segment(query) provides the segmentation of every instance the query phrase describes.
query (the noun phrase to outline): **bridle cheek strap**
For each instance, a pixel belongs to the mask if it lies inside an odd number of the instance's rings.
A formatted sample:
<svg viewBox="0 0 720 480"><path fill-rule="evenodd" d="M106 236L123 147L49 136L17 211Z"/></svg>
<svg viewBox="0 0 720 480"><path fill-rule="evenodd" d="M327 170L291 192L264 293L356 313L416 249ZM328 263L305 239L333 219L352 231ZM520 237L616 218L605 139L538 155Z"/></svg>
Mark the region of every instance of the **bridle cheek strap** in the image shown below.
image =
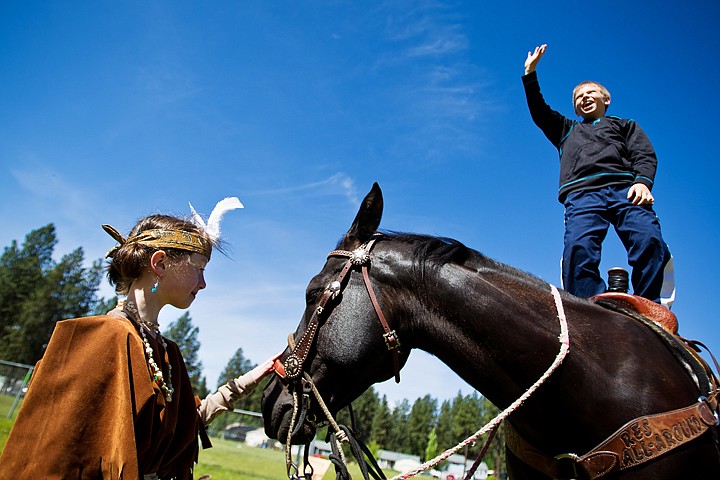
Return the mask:
<svg viewBox="0 0 720 480"><path fill-rule="evenodd" d="M383 313L376 296L369 277L369 271L368 266L370 259L370 252L380 235L376 235L363 246L352 252L341 250L336 250L327 255L330 256L344 256L349 257L348 263L354 265L360 265L364 282L373 306L380 323L384 331L383 338L385 342L387 349L392 352L395 383L400 383L400 368L399 349L401 345L396 331L391 329Z"/></svg>
<svg viewBox="0 0 720 480"><path fill-rule="evenodd" d="M393 354L394 375L396 383L400 383L400 368L399 351L400 343L397 334L395 330L391 330L383 313L380 307L370 281L367 264L362 264L362 270L363 278L370 298L381 325L384 331L383 337L387 347Z"/></svg>

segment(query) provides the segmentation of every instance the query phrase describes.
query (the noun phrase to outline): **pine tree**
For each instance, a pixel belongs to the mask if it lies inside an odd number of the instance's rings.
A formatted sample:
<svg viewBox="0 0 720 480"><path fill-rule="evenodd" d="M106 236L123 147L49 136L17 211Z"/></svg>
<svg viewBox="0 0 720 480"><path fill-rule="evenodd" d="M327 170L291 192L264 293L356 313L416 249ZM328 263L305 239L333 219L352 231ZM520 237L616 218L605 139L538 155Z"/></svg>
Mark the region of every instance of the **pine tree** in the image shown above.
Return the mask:
<svg viewBox="0 0 720 480"><path fill-rule="evenodd" d="M427 443L425 450L425 459L428 460L432 459L436 457L439 451L436 430L437 429L433 428L428 436Z"/></svg>
<svg viewBox="0 0 720 480"><path fill-rule="evenodd" d="M444 450L451 447L456 444L455 439L452 432L454 420L452 412L452 401L446 400L442 403L438 417L436 427L438 446Z"/></svg>
<svg viewBox="0 0 720 480"><path fill-rule="evenodd" d="M413 405L408 418L407 431L409 453L424 457L429 432L435 427L436 419L437 401L429 395L425 396L417 399Z"/></svg>
<svg viewBox="0 0 720 480"><path fill-rule="evenodd" d="M496 478L503 478L506 472L505 463L506 459L505 455L506 451L505 444L506 437L505 432L505 422L503 422L496 433L486 456L486 463L495 470L495 474ZM487 424L495 418L501 411L486 398L482 398L483 418L483 425ZM484 446L484 438L483 443Z"/></svg>
<svg viewBox="0 0 720 480"><path fill-rule="evenodd" d="M370 441L374 416L379 404L379 398L374 388L372 386L352 402L352 406L355 419L356 434L359 434L359 439L365 442Z"/></svg>
<svg viewBox="0 0 720 480"><path fill-rule="evenodd" d="M43 284L44 271L52 265L52 253L56 242L54 225L50 224L27 234L21 249L14 240L9 247L5 248L0 259L0 358L25 363L30 363L19 350L26 343L24 338L26 330L21 320L21 315L26 303Z"/></svg>
<svg viewBox="0 0 720 480"><path fill-rule="evenodd" d="M256 365L248 359L244 357L243 349L239 347L230 359L222 371L217 381L217 388L227 383L231 379L237 378L253 369Z"/></svg>
<svg viewBox="0 0 720 480"><path fill-rule="evenodd" d="M219 388L230 380L242 376L257 366L256 364L244 357L243 349L239 347L221 372L217 381L217 388ZM242 416L225 413L216 418L211 425L211 432L216 435L223 431L229 425L237 422L258 427L262 426L262 422L260 418L243 415ZM250 393L236 401L234 405L234 409L244 410L252 412L260 412L260 405L264 386L269 380L265 379Z"/></svg>
<svg viewBox="0 0 720 480"><path fill-rule="evenodd" d="M101 260L95 261L90 268L83 268L84 254L81 247L64 256L57 264L52 260L52 253L57 242L54 225L50 224L28 233L21 249L14 240L0 258L0 358L17 362L33 364L41 358L56 322L64 319L81 317L89 314L98 302L96 295L102 272Z"/></svg>
<svg viewBox="0 0 720 480"><path fill-rule="evenodd" d="M218 388L231 380L247 373L258 365L245 357L242 348L238 348L225 367L218 378L217 385ZM260 405L264 386L268 380L264 379L250 394L246 395L235 402L235 408L255 412L260 412Z"/></svg>
<svg viewBox="0 0 720 480"><path fill-rule="evenodd" d="M409 401L403 398L402 402L395 407L392 412L392 421L387 449L393 451L409 453L411 450L408 436L406 435L411 407Z"/></svg>
<svg viewBox="0 0 720 480"><path fill-rule="evenodd" d="M393 417L385 395L379 400L379 403L372 420L371 430L371 434L370 438L378 444L382 448L387 449L391 442Z"/></svg>
<svg viewBox="0 0 720 480"><path fill-rule="evenodd" d="M93 315L103 315L112 310L117 306L118 302L118 297L114 296L107 299L103 298L99 299L90 313Z"/></svg>
<svg viewBox="0 0 720 480"><path fill-rule="evenodd" d="M453 444L459 443L478 430L479 426L482 422L482 399L475 391L470 395L466 396L458 395L453 406ZM468 449L467 456L471 456L479 452L481 446L476 443L475 447Z"/></svg>

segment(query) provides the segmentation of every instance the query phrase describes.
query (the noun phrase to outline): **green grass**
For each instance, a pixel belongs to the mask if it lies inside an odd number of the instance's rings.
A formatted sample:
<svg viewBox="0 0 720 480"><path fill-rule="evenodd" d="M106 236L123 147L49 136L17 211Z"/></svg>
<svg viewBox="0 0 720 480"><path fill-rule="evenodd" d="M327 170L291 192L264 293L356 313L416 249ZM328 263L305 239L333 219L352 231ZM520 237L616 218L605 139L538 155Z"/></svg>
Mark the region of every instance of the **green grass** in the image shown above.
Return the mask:
<svg viewBox="0 0 720 480"><path fill-rule="evenodd" d="M196 479L205 474L209 474L212 480L276 479L285 477L284 452L245 446L245 444L238 442L212 438L213 448L200 451L199 462L196 466L194 475Z"/></svg>
<svg viewBox="0 0 720 480"><path fill-rule="evenodd" d="M201 451L199 461L195 469L194 477L198 479L205 474L209 474L212 480L274 480L287 477L284 452L275 450L250 447L243 443L216 438L212 438L213 448ZM362 475L356 463L350 463L349 471L353 479L362 479ZM336 478L334 469L331 465L323 478L328 480ZM389 478L397 473L388 469L385 473Z"/></svg>
<svg viewBox="0 0 720 480"><path fill-rule="evenodd" d="M258 480L286 478L285 457L282 451L249 447L243 443L217 438L212 438L213 448L200 451L199 462L196 466L194 478L199 479L202 475L209 474L211 480ZM1 453L18 412L19 406L15 411L12 419L5 418L15 398L0 394L0 451ZM355 479L362 479L362 474L354 462L349 467L350 474ZM332 465L325 474L324 479L334 479L336 474ZM392 471L385 471L388 478L397 473Z"/></svg>
<svg viewBox="0 0 720 480"><path fill-rule="evenodd" d="M198 480L204 475L210 475L210 480L274 480L287 477L285 465L285 459L283 451L250 447L241 442L212 438L213 448L200 451L199 462L195 468L194 478ZM2 452L19 407L15 411L12 419L5 418L15 398L0 394L0 452ZM359 468L355 462L351 462L348 468L353 479L363 479ZM335 470L331 465L322 480L330 480L335 479ZM398 473L392 470L384 470L385 475L390 478Z"/></svg>
<svg viewBox="0 0 720 480"><path fill-rule="evenodd" d="M8 419L7 415L11 408L15 398L7 395L2 394L0 397L0 451L1 453L6 442L13 424L23 401L20 401L13 413L12 418Z"/></svg>

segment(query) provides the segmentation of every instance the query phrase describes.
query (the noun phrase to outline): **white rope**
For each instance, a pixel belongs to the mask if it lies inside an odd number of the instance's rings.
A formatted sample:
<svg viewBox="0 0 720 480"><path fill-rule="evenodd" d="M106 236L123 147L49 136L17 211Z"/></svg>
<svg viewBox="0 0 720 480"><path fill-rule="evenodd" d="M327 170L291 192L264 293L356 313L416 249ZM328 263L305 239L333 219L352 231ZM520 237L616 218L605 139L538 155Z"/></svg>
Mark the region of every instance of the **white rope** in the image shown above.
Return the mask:
<svg viewBox="0 0 720 480"><path fill-rule="evenodd" d="M287 435L285 452L286 466L288 477L291 478L291 469L294 469L299 472L299 467L292 462L292 454L291 450L292 444L292 433L295 427L299 406L298 394L296 390L293 393L293 409L289 429Z"/></svg>
<svg viewBox="0 0 720 480"><path fill-rule="evenodd" d="M560 345L560 350L553 363L546 371L524 394L486 425L469 437L454 447L449 449L418 467L391 478L390 480L399 480L413 477L439 464L467 445L475 441L476 439L494 428L508 416L520 407L549 377L563 361L569 350L569 336L567 322L561 298L557 289L554 285L550 285L559 319L561 330L559 337Z"/></svg>
<svg viewBox="0 0 720 480"><path fill-rule="evenodd" d="M304 376L311 388L321 409L325 415L328 421L335 432L335 436L340 443L349 443L349 440L346 434L339 426L329 410L311 378L309 374L305 372Z"/></svg>

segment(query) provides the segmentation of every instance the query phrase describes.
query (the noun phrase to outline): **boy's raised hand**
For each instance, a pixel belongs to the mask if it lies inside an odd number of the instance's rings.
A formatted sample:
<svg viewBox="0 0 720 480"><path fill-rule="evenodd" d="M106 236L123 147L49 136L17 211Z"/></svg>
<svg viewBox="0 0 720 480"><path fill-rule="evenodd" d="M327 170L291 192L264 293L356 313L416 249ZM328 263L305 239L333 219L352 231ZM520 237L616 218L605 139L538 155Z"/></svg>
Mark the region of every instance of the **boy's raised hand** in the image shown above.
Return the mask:
<svg viewBox="0 0 720 480"><path fill-rule="evenodd" d="M547 48L547 44L543 44L543 45L536 47L533 52L528 52L527 58L525 61L525 75L526 75L536 70L536 67L540 59L544 54Z"/></svg>

